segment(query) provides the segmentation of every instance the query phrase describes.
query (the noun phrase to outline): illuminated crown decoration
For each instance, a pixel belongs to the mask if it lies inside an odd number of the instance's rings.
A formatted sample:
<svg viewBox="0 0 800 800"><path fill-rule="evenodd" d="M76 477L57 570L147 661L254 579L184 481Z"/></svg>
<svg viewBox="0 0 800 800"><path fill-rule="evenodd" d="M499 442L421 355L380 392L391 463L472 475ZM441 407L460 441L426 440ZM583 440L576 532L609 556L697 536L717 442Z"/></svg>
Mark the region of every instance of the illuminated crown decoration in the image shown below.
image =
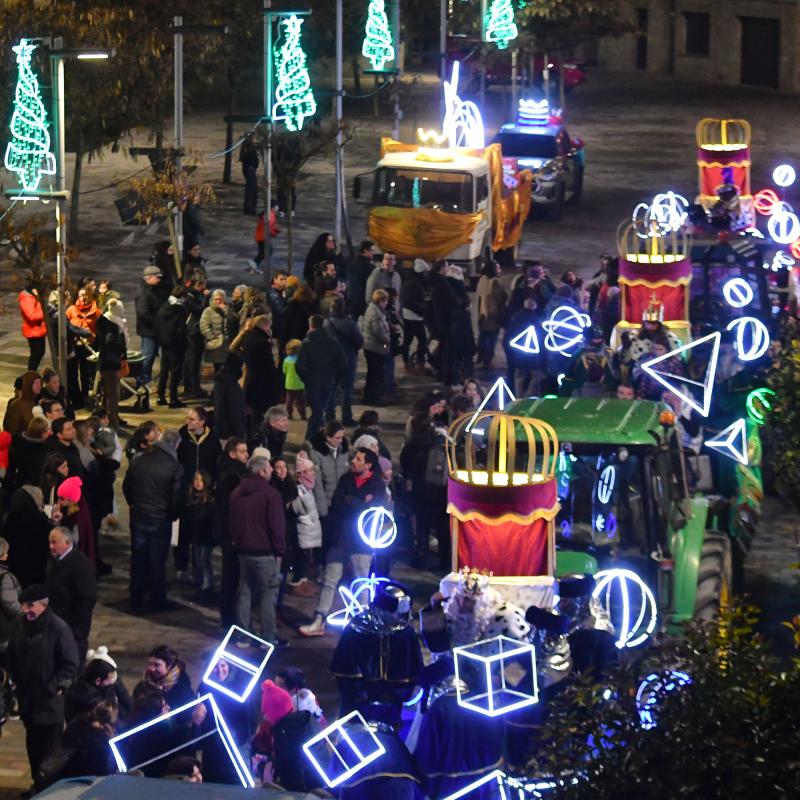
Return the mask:
<svg viewBox="0 0 800 800"><path fill-rule="evenodd" d="M744 119L726 119L704 118L697 123L696 130L696 138L697 146L706 150L725 152L729 152L746 149L750 146L751 138L751 125Z"/></svg>
<svg viewBox="0 0 800 800"><path fill-rule="evenodd" d="M480 486L507 487L542 483L553 479L559 447L556 432L550 425L540 420L509 415L501 412L487 412L474 415L464 415L451 425L447 453L450 478L455 481Z"/></svg>
<svg viewBox="0 0 800 800"><path fill-rule="evenodd" d="M620 258L632 263L658 265L671 264L682 261L688 257L691 249L691 236L682 229L664 231L659 234L642 238L638 226L626 218L620 225L617 232L617 245Z"/></svg>
<svg viewBox="0 0 800 800"><path fill-rule="evenodd" d="M718 200L715 191L717 187L723 184L731 184L735 186L743 203L743 212L752 218L750 210L751 196L750 175L751 161L750 157L751 127L745 119L722 119L704 118L697 124L696 131L699 195L697 201L709 210Z"/></svg>

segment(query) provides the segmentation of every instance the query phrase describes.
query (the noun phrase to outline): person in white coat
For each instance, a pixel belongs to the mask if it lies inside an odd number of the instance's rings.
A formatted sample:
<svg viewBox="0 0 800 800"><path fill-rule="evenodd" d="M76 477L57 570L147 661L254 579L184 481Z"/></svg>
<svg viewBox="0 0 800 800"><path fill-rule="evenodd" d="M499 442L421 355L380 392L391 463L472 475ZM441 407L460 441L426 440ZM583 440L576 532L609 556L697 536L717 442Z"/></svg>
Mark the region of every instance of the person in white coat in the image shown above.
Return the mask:
<svg viewBox="0 0 800 800"><path fill-rule="evenodd" d="M291 502L291 510L297 515L297 532L299 549L302 555L297 566L296 577L300 579L301 585L309 589L298 593L311 595L314 591L309 579L314 577L319 553L322 545L322 528L319 511L320 505L325 504L324 491L320 481L317 481L316 469L306 452L301 450L297 454L295 462L295 478L298 496Z"/></svg>

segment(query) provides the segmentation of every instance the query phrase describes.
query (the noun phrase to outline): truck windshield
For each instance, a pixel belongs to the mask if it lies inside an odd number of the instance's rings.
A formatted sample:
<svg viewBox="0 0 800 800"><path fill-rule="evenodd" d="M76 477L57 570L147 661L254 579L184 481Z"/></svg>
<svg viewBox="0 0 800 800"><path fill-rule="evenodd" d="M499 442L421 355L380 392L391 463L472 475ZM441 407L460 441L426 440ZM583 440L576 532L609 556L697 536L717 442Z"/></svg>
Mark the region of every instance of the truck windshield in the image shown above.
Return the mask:
<svg viewBox="0 0 800 800"><path fill-rule="evenodd" d="M552 158L558 155L555 136L523 133L502 132L494 139L501 144L503 155L510 157L527 157Z"/></svg>
<svg viewBox="0 0 800 800"><path fill-rule="evenodd" d="M384 167L377 170L374 194L374 205L414 208L437 208L447 212L474 212L473 185L472 175L468 173L450 172L416 169Z"/></svg>

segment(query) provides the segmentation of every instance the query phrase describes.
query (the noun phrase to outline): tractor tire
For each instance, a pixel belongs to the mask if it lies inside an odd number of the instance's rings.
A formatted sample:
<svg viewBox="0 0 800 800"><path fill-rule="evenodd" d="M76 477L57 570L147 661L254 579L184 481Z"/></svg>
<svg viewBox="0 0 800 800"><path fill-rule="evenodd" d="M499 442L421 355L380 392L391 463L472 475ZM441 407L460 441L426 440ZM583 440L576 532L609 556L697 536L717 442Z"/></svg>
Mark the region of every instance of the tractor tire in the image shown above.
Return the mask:
<svg viewBox="0 0 800 800"><path fill-rule="evenodd" d="M732 583L732 561L730 540L726 534L715 531L707 531L702 546L698 570L697 587L694 612L694 619L709 622L717 619L721 608L729 603Z"/></svg>

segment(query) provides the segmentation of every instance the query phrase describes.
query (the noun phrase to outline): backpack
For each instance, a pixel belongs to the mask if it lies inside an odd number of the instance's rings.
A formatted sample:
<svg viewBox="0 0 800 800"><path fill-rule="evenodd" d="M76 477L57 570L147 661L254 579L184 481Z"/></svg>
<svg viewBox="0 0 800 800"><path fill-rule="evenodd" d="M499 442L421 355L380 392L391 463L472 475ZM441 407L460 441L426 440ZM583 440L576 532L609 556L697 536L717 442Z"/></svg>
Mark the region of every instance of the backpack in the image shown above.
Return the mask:
<svg viewBox="0 0 800 800"><path fill-rule="evenodd" d="M443 487L447 485L448 475L448 468L444 436L437 434L435 445L428 452L424 479L426 484L439 487Z"/></svg>

